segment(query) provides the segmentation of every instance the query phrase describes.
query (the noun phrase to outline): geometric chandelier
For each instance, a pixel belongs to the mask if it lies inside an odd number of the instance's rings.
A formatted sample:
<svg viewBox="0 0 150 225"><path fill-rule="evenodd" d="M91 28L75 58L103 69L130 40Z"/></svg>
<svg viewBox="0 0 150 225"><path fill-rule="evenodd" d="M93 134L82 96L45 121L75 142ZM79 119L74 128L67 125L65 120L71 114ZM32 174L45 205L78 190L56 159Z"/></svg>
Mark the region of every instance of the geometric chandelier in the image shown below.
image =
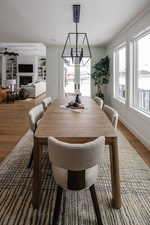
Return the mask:
<svg viewBox="0 0 150 225"><path fill-rule="evenodd" d="M78 32L78 25L80 17L80 5L73 5L73 22L75 23L76 27L76 32L69 32L63 49L62 56L61 56L66 64L70 65L85 65L89 60L92 57L89 43L87 35L87 33L84 33Z"/></svg>

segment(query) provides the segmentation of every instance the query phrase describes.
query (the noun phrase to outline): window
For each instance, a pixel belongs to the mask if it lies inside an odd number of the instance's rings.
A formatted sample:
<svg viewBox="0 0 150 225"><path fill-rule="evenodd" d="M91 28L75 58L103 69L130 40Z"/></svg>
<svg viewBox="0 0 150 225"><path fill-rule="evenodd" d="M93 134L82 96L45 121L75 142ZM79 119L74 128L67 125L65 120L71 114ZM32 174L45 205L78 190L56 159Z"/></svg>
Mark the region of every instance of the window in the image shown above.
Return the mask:
<svg viewBox="0 0 150 225"><path fill-rule="evenodd" d="M134 95L133 101L133 105L138 109L146 113L150 114L150 32L148 33L146 33L143 35L138 36L138 38L134 40L134 57L135 61L134 66L135 64L134 73L134 83L133 81L134 86L134 90L133 97Z"/></svg>
<svg viewBox="0 0 150 225"><path fill-rule="evenodd" d="M90 74L91 68L91 64L90 60L84 65L80 65L80 91L82 94L82 96L91 96L91 78ZM85 60L86 59L82 59L84 63L84 60L86 63L87 59Z"/></svg>
<svg viewBox="0 0 150 225"><path fill-rule="evenodd" d="M72 66L70 66L66 63L64 63L64 90L65 94L70 94L70 95L74 93L74 86L75 72L75 68ZM71 58L66 59L69 61L70 61L69 63L71 64Z"/></svg>
<svg viewBox="0 0 150 225"><path fill-rule="evenodd" d="M123 44L115 49L114 54L114 76L115 80L114 87L114 97L118 99L123 102L125 102L126 98L126 44Z"/></svg>
<svg viewBox="0 0 150 225"><path fill-rule="evenodd" d="M91 75L90 77L91 63L89 58L89 61L84 65L75 65L71 64L73 59L69 58L68 57L67 62L64 63L64 92L66 96L71 95L73 95L79 93L83 96L91 96ZM81 59L83 60L83 62L88 60L83 59Z"/></svg>

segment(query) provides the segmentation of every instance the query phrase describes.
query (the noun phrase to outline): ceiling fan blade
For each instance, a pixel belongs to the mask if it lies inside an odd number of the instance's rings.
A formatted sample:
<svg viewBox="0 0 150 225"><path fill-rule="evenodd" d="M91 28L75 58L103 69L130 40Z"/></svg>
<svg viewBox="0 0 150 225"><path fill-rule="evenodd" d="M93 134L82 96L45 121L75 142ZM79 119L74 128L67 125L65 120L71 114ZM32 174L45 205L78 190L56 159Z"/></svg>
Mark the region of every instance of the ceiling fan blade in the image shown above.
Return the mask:
<svg viewBox="0 0 150 225"><path fill-rule="evenodd" d="M14 52L8 51L8 48L6 48L5 47L4 52L0 52L1 55L16 56L18 56L20 55L16 52Z"/></svg>

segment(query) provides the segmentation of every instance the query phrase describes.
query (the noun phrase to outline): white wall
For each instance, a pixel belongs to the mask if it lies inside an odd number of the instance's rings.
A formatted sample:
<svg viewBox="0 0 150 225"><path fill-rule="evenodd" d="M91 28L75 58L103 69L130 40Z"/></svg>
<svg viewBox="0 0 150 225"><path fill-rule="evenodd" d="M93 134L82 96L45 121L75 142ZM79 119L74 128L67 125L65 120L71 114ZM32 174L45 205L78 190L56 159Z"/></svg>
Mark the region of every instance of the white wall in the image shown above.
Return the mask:
<svg viewBox="0 0 150 225"><path fill-rule="evenodd" d="M47 48L47 75L46 79L47 87L47 95L52 97L54 99L59 96L62 96L63 94L63 87L60 87L60 84L63 84L62 79L63 81L63 62L61 58L62 47L56 46L52 46Z"/></svg>
<svg viewBox="0 0 150 225"><path fill-rule="evenodd" d="M127 102L125 105L122 103L113 98L113 51L114 47L120 44L126 40L129 44L132 39L132 38L145 29L150 26L150 8L148 8L143 12L136 18L119 34L116 37L109 46L107 50L107 54L110 56L111 62L111 79L110 83L107 88L106 91L107 99L106 97L107 104L109 104L113 106L119 113L120 120L141 140L142 143L150 149L150 117L145 116L129 106L129 93L127 97ZM127 87L129 91L129 82L130 78L132 75L130 72L130 63L129 52L128 50L127 59Z"/></svg>
<svg viewBox="0 0 150 225"><path fill-rule="evenodd" d="M63 96L64 92L63 93L64 87L63 89L64 81L64 66L62 58L61 60L61 55L63 48L63 46L51 46L47 48L47 95L52 97L54 100L54 98ZM91 48L92 54L91 66L102 58L105 54L105 48L93 47ZM94 96L96 91L92 81L91 90L91 95Z"/></svg>

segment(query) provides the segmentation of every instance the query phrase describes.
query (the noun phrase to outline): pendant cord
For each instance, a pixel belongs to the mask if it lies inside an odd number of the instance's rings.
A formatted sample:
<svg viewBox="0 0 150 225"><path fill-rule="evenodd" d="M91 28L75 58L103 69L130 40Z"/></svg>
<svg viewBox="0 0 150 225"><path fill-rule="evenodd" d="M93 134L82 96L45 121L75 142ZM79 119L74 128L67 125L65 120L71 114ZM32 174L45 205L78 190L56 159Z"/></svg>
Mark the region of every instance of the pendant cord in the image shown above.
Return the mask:
<svg viewBox="0 0 150 225"><path fill-rule="evenodd" d="M76 57L78 57L78 24L76 22Z"/></svg>

